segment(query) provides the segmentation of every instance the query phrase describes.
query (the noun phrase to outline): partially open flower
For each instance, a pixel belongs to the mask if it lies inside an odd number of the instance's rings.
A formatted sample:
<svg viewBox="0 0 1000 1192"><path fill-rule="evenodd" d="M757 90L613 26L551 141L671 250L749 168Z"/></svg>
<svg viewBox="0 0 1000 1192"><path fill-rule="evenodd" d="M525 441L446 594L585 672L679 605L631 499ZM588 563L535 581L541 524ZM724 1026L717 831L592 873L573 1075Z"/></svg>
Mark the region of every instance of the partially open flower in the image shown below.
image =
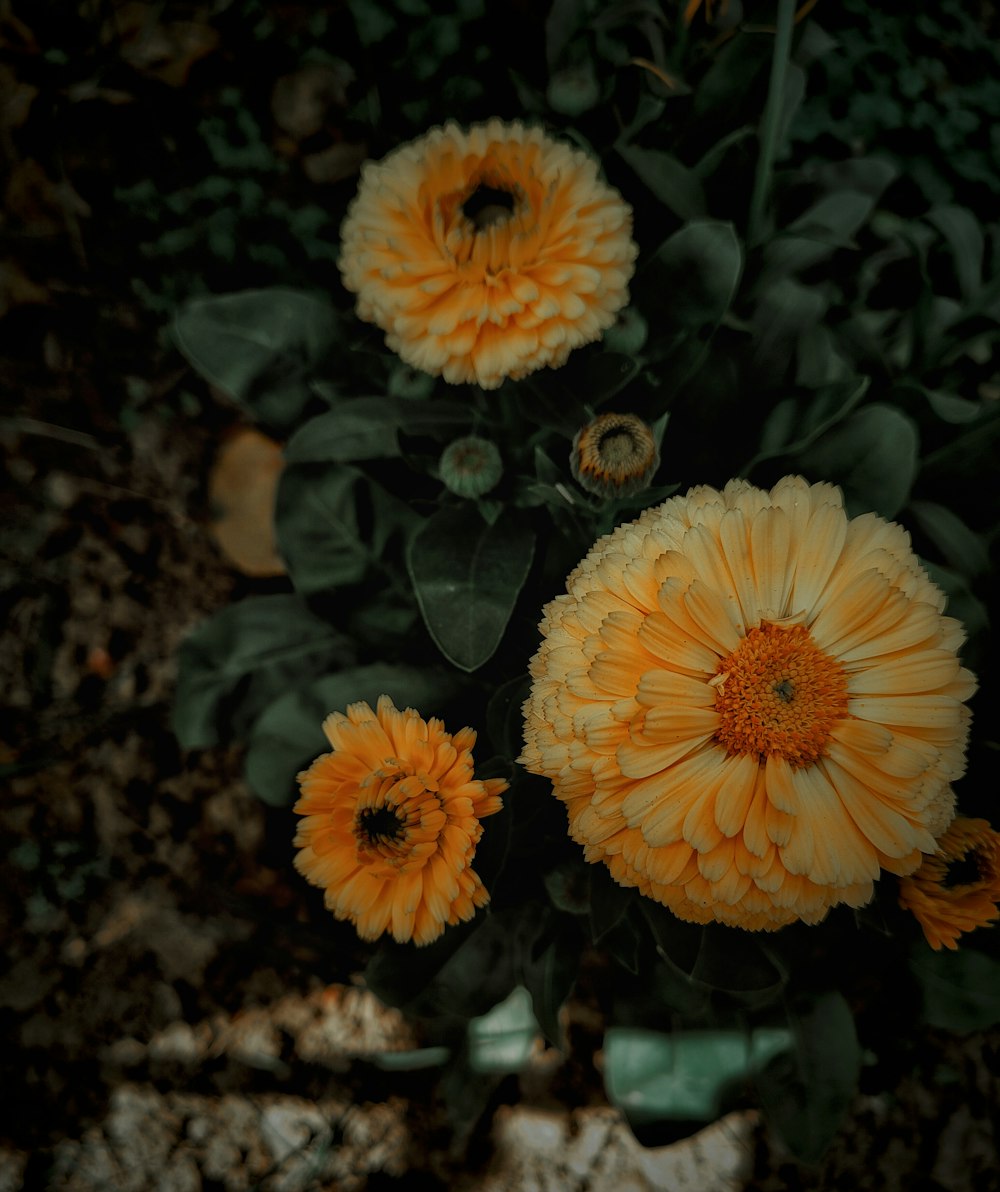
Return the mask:
<svg viewBox="0 0 1000 1192"><path fill-rule="evenodd" d="M440 478L449 490L462 497L474 498L484 495L494 488L501 478L503 467L500 455L494 444L478 436L465 436L450 443L443 452L439 464Z"/></svg>
<svg viewBox="0 0 1000 1192"><path fill-rule="evenodd" d="M560 366L573 348L598 339L626 303L637 250L631 238L631 208L599 176L596 160L535 128L494 120L463 130L452 122L362 167L360 187L341 229L340 266L345 287L357 295L357 315L385 330L387 344L409 364L453 383L474 382L489 390L545 366Z"/></svg>
<svg viewBox="0 0 1000 1192"><path fill-rule="evenodd" d="M603 497L627 496L646 488L658 468L660 460L659 451L652 430L643 420L632 414L609 413L601 415L580 429L574 438L570 461L572 475L587 492Z"/></svg>
<svg viewBox="0 0 1000 1192"><path fill-rule="evenodd" d="M957 817L937 843L937 851L926 858L915 873L900 882L899 902L916 917L930 946L935 950L946 947L955 951L959 935L996 921L1000 915L1000 835L986 820Z"/></svg>
<svg viewBox="0 0 1000 1192"><path fill-rule="evenodd" d="M338 919L353 921L362 938L371 940L389 931L397 941L427 944L441 935L446 927L471 918L490 897L471 865L482 831L481 819L501 809L500 795L509 785L502 779L475 780L471 750L477 734L468 727L451 736L437 718L424 722L414 709L397 710L389 697L381 696L374 712L365 701L349 705L346 715L333 713L322 726L334 751L318 758L299 778L302 793L293 810L304 817L295 836L297 869L313 884L325 889L325 903Z"/></svg>
<svg viewBox="0 0 1000 1192"><path fill-rule="evenodd" d="M964 635L960 623L941 614L946 599L918 564L905 531L871 513L848 520L838 488L788 476L768 492L735 480L720 492L704 486L669 500L599 540L567 580L567 593L549 602L541 626L543 641L531 665L532 691L525 703L525 767L550 779L588 860L605 862L615 880L661 902L683 919L770 930L798 919L815 924L837 903L867 903L882 869L903 876L916 870L954 814L951 782L963 773L973 678L956 656Z"/></svg>

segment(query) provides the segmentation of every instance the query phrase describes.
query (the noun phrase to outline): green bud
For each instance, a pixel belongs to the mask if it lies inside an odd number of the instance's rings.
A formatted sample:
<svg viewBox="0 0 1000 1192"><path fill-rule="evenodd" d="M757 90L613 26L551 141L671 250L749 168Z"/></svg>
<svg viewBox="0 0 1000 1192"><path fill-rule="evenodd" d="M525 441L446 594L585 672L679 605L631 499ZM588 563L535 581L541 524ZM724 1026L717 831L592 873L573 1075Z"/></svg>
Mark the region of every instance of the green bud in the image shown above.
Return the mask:
<svg viewBox="0 0 1000 1192"><path fill-rule="evenodd" d="M631 356L636 355L645 345L648 335L648 327L644 318L635 308L630 306L621 311L616 321L604 334L604 343L609 350Z"/></svg>
<svg viewBox="0 0 1000 1192"><path fill-rule="evenodd" d="M600 100L600 87L591 63L587 61L577 66L565 68L552 75L547 90L547 99L550 106L556 111L564 115L575 117L593 108Z"/></svg>
<svg viewBox="0 0 1000 1192"><path fill-rule="evenodd" d="M414 369L401 362L394 367L389 376L387 384L387 391L390 396L409 399L423 399L429 396L434 387L435 378L428 374Z"/></svg>
<svg viewBox="0 0 1000 1192"><path fill-rule="evenodd" d="M495 446L490 442L477 436L467 436L454 441L446 447L440 459L439 470L441 480L450 491L461 497L470 498L481 497L495 487L501 478L503 471L501 458Z"/></svg>

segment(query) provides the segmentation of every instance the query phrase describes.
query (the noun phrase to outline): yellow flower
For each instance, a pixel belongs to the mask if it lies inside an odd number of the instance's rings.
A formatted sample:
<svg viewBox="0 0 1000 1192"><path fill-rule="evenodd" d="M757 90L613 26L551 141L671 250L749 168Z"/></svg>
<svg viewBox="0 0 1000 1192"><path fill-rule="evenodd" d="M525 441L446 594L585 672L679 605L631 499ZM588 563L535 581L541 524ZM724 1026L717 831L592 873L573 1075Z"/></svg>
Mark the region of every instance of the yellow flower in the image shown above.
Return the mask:
<svg viewBox="0 0 1000 1192"><path fill-rule="evenodd" d="M818 923L833 904L866 904L882 869L904 876L916 869L954 814L950 783L962 773L970 713L964 705L976 683L955 656L964 634L958 621L941 615L945 600L913 555L906 531L870 513L849 521L838 488L788 476L768 492L734 480L721 492L704 486L669 500L599 540L544 611L541 646L532 662L522 765L549 778L568 811L570 832L590 861L606 863L615 879L666 905L682 919L769 930L798 919Z"/></svg>
<svg viewBox="0 0 1000 1192"><path fill-rule="evenodd" d="M508 376L516 380L543 366L563 365L571 349L599 338L625 304L637 250L631 239L631 208L598 175L597 161L535 128L494 119L465 130L450 122L362 168L360 187L341 229L340 266L345 287L357 295L357 315L385 330L387 345L413 366L453 383L474 382L486 389L497 388Z"/></svg>
<svg viewBox="0 0 1000 1192"><path fill-rule="evenodd" d="M1000 919L1000 835L984 819L973 819L958 816L937 843L937 851L925 859L919 869L900 883L899 903L915 915L930 946L936 951L944 947L955 950L960 935Z"/></svg>
<svg viewBox="0 0 1000 1192"><path fill-rule="evenodd" d="M660 463L659 451L651 428L636 415L608 413L598 417L580 429L574 438L570 461L572 475L586 491L602 497L627 496L646 488Z"/></svg>
<svg viewBox="0 0 1000 1192"><path fill-rule="evenodd" d="M490 897L471 865L482 830L480 819L501 810L501 793L509 786L503 779L474 780L472 750L477 734L467 727L452 736L436 718L425 722L414 709L397 710L389 697L382 695L374 712L365 701L349 705L346 715L334 713L324 721L324 731L334 751L318 758L299 778L302 793L293 810L304 817L295 838L297 869L313 884L325 889L325 903L338 919L353 921L362 938L371 940L389 931L398 942L431 943L449 926L469 919Z"/></svg>

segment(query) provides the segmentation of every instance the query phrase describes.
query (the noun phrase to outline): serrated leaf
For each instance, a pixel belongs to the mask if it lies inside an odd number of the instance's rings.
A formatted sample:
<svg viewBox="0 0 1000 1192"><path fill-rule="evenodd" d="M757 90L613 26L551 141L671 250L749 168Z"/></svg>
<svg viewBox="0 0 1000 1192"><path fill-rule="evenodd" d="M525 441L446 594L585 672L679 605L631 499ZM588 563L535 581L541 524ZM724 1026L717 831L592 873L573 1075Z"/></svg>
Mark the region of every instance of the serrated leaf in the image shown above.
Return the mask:
<svg viewBox="0 0 1000 1192"><path fill-rule="evenodd" d="M351 660L351 644L327 623L313 616L297 596L285 594L251 597L227 607L200 625L182 642L179 651L179 675L172 716L173 729L184 749L203 748L216 744L222 737L242 736L265 707L291 684L302 685L324 670Z"/></svg>
<svg viewBox="0 0 1000 1192"><path fill-rule="evenodd" d="M223 390L257 420L276 431L287 432L300 417L311 395L310 386L317 369L337 340L337 313L327 301L304 292L278 288L196 298L184 305L175 316L172 332L177 346L196 371L210 383Z"/></svg>
<svg viewBox="0 0 1000 1192"><path fill-rule="evenodd" d="M498 647L517 598L527 576L534 550L534 535L530 529L508 518L487 526L475 510L465 505L455 508L442 508L423 524L410 542L406 563L427 629L446 658L462 670L473 671L487 661Z"/></svg>
<svg viewBox="0 0 1000 1192"><path fill-rule="evenodd" d="M380 695L389 695L399 709L413 706L425 717L432 716L455 695L458 685L454 674L379 662L364 666L341 669L334 674L326 675L297 690L286 692L262 713L252 730L245 762L245 775L249 786L264 802L278 806L288 804L295 795L294 781L297 773L318 756L331 749L321 727L327 715L335 711L344 712L350 703L366 700L373 709Z"/></svg>

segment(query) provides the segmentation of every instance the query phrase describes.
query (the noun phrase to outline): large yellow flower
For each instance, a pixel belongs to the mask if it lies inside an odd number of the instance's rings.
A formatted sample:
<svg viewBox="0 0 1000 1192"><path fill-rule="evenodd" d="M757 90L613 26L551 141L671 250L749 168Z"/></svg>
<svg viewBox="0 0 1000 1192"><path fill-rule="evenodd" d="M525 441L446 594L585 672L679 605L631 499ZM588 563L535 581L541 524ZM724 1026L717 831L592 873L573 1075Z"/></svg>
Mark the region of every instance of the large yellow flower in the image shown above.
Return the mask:
<svg viewBox="0 0 1000 1192"><path fill-rule="evenodd" d="M937 852L926 858L918 871L900 882L899 903L917 918L931 947L938 951L943 946L955 950L960 935L1000 919L1000 835L984 819L974 819L958 816L937 843Z"/></svg>
<svg viewBox="0 0 1000 1192"><path fill-rule="evenodd" d="M357 315L385 330L387 345L412 366L455 383L474 382L487 389L497 388L507 377L518 379L543 366L560 366L573 348L599 338L625 304L637 249L631 239L631 208L599 178L597 163L581 151L546 136L539 128L494 120L464 130L451 122L363 167L360 185L341 230L340 266L345 286L357 295Z"/></svg>
<svg viewBox="0 0 1000 1192"><path fill-rule="evenodd" d="M693 922L717 921L754 930L775 928L797 919L815 924L836 904L863 905L882 869L901 875L914 871L955 814L950 782L963 772L973 678L955 656L964 634L958 622L942 615L944 597L917 562L905 530L870 513L849 521L838 488L788 476L768 493L739 480L720 492L704 486L669 500L599 540L546 609L525 712L524 766L549 778L568 811L570 832L591 861L605 861L613 876Z"/></svg>
<svg viewBox="0 0 1000 1192"><path fill-rule="evenodd" d="M422 720L414 709L397 710L388 696L381 696L375 713L365 701L349 705L346 715L333 713L322 726L334 751L320 757L298 777L303 794L293 809L304 817L295 836L297 869L313 884L324 889L326 905L340 919L352 921L363 939L374 939L388 931L400 942L429 943L443 933L445 927L469 919L490 897L471 865L482 830L479 820L501 809L500 795L509 785L503 779L474 780L471 750L477 734L468 727L449 735L439 719Z"/></svg>

